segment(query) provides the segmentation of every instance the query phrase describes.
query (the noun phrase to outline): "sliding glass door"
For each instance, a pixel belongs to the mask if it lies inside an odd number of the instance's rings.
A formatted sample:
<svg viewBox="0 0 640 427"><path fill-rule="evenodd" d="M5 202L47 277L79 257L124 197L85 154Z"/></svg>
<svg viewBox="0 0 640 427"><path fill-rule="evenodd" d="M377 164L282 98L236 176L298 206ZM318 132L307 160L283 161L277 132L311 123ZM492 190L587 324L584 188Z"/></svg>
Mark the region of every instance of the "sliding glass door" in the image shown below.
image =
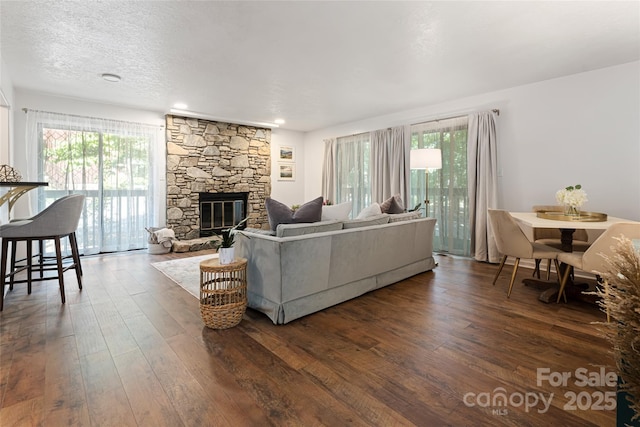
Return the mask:
<svg viewBox="0 0 640 427"><path fill-rule="evenodd" d="M434 232L434 250L464 256L470 256L470 240L469 205L467 171L467 138L468 118L463 117L428 122L411 126L411 149L428 148L437 148L442 150L442 168L428 173L428 189L431 202L427 215L437 218L436 228ZM411 202L409 206L416 204L423 200L426 192L424 170L411 170Z"/></svg>
<svg viewBox="0 0 640 427"><path fill-rule="evenodd" d="M39 153L40 164L38 176L50 185L39 190L38 207L39 212L57 199L69 193L85 194L86 199L77 234L80 249L84 254L132 250L146 247L147 235L145 228L151 226L154 216L153 207L152 150L157 131L138 125L111 129L107 126L76 126L55 120L48 123L42 120L38 125Z"/></svg>

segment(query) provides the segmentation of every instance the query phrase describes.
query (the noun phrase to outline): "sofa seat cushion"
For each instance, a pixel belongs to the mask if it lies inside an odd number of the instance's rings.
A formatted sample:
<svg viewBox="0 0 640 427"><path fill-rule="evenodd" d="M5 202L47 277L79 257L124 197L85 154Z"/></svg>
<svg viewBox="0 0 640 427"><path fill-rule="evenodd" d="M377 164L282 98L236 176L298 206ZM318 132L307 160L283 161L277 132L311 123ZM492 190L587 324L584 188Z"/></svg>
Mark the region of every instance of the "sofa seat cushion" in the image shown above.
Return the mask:
<svg viewBox="0 0 640 427"><path fill-rule="evenodd" d="M278 237L287 237L304 235L308 234L332 231L340 230L344 227L342 221L332 220L328 221L323 221L311 223L287 224L279 224L276 229L275 236Z"/></svg>
<svg viewBox="0 0 640 427"><path fill-rule="evenodd" d="M269 224L274 232L279 224L311 223L321 221L322 213L322 208L323 198L319 197L308 202L302 205L295 211L283 203L269 197L265 199L265 206L267 213Z"/></svg>

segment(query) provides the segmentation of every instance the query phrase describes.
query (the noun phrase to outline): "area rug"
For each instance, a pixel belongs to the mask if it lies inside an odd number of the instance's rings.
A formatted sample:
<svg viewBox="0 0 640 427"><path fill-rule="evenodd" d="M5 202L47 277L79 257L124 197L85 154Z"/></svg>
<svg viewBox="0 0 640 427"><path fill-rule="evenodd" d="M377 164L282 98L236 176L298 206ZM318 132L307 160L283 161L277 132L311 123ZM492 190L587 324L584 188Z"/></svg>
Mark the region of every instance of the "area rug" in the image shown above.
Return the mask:
<svg viewBox="0 0 640 427"><path fill-rule="evenodd" d="M200 274L199 265L201 261L213 258L218 257L218 254L209 254L207 255L197 256L166 261L151 263L151 265L197 298L199 298L200 286Z"/></svg>

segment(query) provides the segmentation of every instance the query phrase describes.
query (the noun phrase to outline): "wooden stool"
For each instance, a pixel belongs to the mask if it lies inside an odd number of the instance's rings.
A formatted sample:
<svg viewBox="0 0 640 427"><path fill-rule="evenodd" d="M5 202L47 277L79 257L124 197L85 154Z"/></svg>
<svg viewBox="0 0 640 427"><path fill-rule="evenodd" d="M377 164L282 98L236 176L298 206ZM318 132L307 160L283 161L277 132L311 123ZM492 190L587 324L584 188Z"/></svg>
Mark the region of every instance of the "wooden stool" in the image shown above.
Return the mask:
<svg viewBox="0 0 640 427"><path fill-rule="evenodd" d="M235 259L231 264L221 265L218 258L211 258L200 263L200 310L203 321L207 327L214 329L226 329L237 325L241 320L247 306L247 289L246 276L247 258Z"/></svg>

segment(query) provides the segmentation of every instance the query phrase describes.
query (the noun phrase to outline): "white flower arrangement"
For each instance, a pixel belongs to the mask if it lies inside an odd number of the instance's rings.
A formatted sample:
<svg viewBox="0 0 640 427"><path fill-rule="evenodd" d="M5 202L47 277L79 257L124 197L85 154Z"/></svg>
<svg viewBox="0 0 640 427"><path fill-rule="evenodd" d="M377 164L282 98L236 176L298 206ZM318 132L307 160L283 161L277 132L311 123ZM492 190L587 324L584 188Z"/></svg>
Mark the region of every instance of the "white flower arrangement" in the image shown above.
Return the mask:
<svg viewBox="0 0 640 427"><path fill-rule="evenodd" d="M558 203L567 206L574 208L580 208L584 203L588 201L586 192L582 188L580 184L573 186L569 186L556 192L556 199Z"/></svg>

